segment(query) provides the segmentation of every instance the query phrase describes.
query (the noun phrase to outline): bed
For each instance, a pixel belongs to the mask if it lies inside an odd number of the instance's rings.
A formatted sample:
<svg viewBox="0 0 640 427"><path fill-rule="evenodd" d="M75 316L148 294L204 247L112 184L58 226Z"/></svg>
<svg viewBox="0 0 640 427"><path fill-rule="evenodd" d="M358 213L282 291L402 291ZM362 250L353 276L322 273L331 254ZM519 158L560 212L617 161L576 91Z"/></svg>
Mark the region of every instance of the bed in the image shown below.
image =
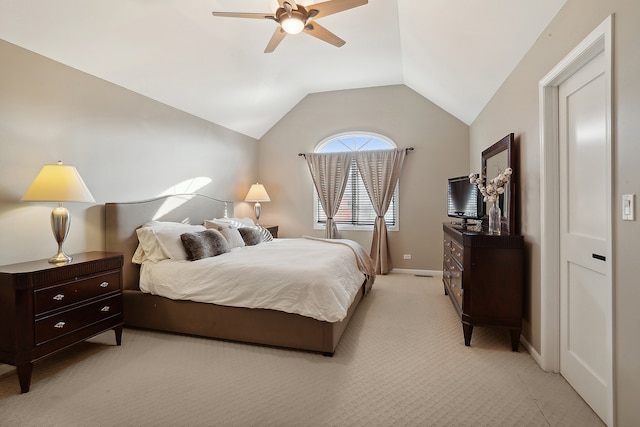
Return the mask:
<svg viewBox="0 0 640 427"><path fill-rule="evenodd" d="M123 269L123 288L125 319L126 326L221 339L303 350L333 355L344 331L362 299L371 287L376 274L365 274L361 264L357 285L351 302L344 307L344 315L326 317L299 313L255 306L251 307L232 305L200 301L193 294L184 299L172 299L155 293L143 292L140 287L141 266L132 262L139 245L137 231L142 225L153 221L201 224L210 219L227 217L233 210L232 202L219 200L205 195L193 194L166 196L143 201L105 204L105 238L107 251L123 253L125 261ZM277 239L272 242L258 244L252 250L265 254L270 244L274 247L286 247L298 240L300 244L310 246L315 239ZM148 274L149 268L142 266L145 287L154 285L154 274ZM314 242L319 245L334 246L344 246L325 242ZM236 255L231 252L214 258L231 257ZM270 284L270 275L266 274L263 279L266 284ZM168 264L163 261L157 264L166 269ZM238 271L250 270L249 266Z"/></svg>

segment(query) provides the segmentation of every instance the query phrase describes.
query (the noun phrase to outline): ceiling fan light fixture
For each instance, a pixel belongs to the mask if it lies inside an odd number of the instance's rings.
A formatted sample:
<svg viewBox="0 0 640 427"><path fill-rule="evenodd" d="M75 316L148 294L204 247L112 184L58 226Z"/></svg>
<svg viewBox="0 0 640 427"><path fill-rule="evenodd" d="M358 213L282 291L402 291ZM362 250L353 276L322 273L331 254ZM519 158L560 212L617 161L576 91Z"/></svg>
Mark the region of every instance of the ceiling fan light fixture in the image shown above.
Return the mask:
<svg viewBox="0 0 640 427"><path fill-rule="evenodd" d="M291 35L299 34L304 29L305 23L301 19L294 15L290 17L283 17L280 23L283 30L287 33Z"/></svg>
<svg viewBox="0 0 640 427"><path fill-rule="evenodd" d="M297 4L296 0L277 0L278 7L273 15L257 13L229 12L213 12L214 16L273 20L278 25L265 49L264 53L271 53L287 35L295 35L303 32L307 34L337 47L343 46L346 42L319 24L315 23L315 18L320 18L367 4L369 0L322 0L318 3L306 5ZM313 0L306 0L308 2Z"/></svg>

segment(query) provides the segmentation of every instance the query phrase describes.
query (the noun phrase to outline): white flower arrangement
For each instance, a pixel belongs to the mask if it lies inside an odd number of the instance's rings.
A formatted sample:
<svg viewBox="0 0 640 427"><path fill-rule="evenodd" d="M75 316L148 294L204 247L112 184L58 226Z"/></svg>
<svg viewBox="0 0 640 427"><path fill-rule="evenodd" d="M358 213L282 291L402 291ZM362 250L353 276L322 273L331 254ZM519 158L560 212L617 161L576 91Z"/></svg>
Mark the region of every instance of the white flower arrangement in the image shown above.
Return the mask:
<svg viewBox="0 0 640 427"><path fill-rule="evenodd" d="M485 185L484 180L480 177L476 177L476 174L470 174L469 177L471 183L476 184L481 193L484 196L483 201L488 202L495 203L500 195L504 193L504 186L509 182L511 174L513 172L511 168L507 168L497 176L492 179Z"/></svg>

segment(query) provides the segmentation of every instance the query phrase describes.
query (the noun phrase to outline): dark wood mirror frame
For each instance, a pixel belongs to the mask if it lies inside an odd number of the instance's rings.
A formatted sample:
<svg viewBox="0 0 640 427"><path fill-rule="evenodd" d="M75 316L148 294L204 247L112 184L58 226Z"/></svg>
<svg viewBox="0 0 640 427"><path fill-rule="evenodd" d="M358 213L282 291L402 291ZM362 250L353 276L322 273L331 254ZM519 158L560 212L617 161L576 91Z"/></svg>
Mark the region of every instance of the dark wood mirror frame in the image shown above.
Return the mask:
<svg viewBox="0 0 640 427"><path fill-rule="evenodd" d="M518 170L517 169L517 157L515 147L514 135L512 132L482 152L482 176L485 180L493 178L508 167L513 169L510 181L505 187L505 193L500 196L499 204L502 213L501 222L501 232L514 234L516 231L516 191Z"/></svg>

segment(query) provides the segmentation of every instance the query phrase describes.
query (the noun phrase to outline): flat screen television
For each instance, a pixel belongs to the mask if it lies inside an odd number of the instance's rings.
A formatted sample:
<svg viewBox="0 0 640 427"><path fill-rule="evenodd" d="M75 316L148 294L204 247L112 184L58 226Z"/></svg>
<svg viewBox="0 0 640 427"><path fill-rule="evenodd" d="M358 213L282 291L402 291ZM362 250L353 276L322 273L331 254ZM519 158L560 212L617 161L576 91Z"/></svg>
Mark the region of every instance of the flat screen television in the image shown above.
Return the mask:
<svg viewBox="0 0 640 427"><path fill-rule="evenodd" d="M468 219L477 220L483 219L484 214L484 206L483 197L481 193L478 189L477 185L471 183L468 176L448 178L447 201L447 213L449 217L459 218L463 221L459 224L466 227Z"/></svg>

